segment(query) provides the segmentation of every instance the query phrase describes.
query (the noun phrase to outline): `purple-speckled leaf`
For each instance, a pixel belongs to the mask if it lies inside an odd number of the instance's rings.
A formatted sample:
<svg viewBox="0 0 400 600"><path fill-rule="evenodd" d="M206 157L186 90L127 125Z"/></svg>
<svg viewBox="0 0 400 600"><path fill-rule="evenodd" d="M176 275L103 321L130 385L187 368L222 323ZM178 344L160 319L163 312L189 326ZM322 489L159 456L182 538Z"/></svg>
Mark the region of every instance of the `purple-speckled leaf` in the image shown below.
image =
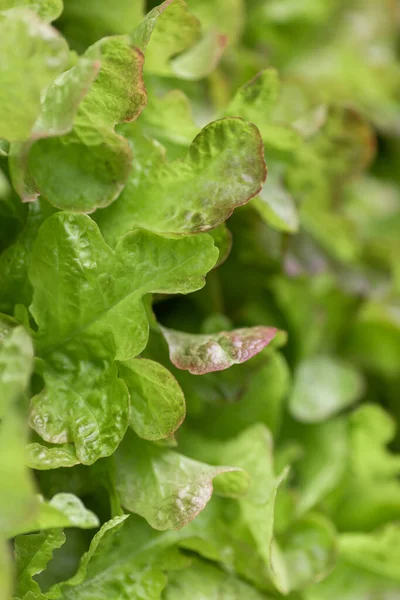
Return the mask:
<svg viewBox="0 0 400 600"><path fill-rule="evenodd" d="M267 346L275 336L278 330L274 327L256 326L258 327L242 328L231 331L224 331L212 334L192 334L161 327L162 332L168 344L170 359L177 368L188 371L193 374L199 375L211 372L224 370L235 364L243 363L257 354Z"/></svg>

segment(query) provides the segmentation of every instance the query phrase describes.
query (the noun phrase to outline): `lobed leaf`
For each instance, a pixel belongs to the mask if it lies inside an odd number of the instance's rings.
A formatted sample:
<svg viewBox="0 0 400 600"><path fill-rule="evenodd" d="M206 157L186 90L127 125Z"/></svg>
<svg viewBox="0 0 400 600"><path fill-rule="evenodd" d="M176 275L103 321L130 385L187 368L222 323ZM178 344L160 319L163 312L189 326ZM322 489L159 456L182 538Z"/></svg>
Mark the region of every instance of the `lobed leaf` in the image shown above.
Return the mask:
<svg viewBox="0 0 400 600"><path fill-rule="evenodd" d="M117 377L116 367L110 365L114 359L127 360L141 352L146 344L148 333L148 322L141 298L148 293L187 293L203 286L205 274L216 261L217 253L211 237L207 236L173 239L138 230L125 236L114 251L105 244L96 225L89 217L58 213L46 220L41 228L33 249L30 273L34 294L31 311L39 327L35 340L36 352L43 360L39 364L45 384L44 389L32 399L30 423L45 441L58 444L74 443L78 459L85 464L90 464L100 457L112 454L125 433L130 416L130 407L128 391L123 381Z"/></svg>
<svg viewBox="0 0 400 600"><path fill-rule="evenodd" d="M135 157L139 167L133 169L132 176L120 198L108 209L95 216L107 241L113 245L124 233L139 226L160 233L190 234L212 229L227 219L235 208L246 203L259 192L266 175L261 139L255 126L237 119L223 119L210 124L202 130L192 143L186 157L167 163L160 151L149 156L149 144L140 139L132 139L133 151L140 154Z"/></svg>

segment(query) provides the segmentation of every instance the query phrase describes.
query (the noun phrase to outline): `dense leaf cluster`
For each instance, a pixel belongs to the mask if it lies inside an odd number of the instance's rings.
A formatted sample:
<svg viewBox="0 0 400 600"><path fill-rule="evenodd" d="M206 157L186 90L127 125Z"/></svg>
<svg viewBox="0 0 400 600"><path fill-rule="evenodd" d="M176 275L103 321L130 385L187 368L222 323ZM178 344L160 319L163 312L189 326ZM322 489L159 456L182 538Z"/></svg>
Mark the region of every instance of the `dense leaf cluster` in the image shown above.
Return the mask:
<svg viewBox="0 0 400 600"><path fill-rule="evenodd" d="M400 600L400 440L398 436L400 371L400 117L399 8L388 0L170 0L161 3L135 0L0 0L0 600L273 600Z"/></svg>

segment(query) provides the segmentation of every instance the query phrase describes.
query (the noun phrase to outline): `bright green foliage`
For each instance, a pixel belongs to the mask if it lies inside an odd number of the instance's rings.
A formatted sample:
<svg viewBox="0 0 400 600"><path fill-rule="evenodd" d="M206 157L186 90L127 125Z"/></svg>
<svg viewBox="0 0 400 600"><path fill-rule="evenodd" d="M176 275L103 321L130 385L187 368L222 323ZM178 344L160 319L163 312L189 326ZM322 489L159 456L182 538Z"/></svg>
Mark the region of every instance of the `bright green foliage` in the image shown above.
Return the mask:
<svg viewBox="0 0 400 600"><path fill-rule="evenodd" d="M281 572L277 562L276 551L273 544L274 507L277 490L286 474L285 472L278 476L274 475L274 467L272 459L272 440L269 432L263 425L255 425L242 432L238 437L225 442L216 442L196 437L191 441L190 434L183 439L183 448L197 458L215 464L234 464L244 469L250 476L250 486L248 494L238 500L242 520L254 542L269 571L270 575L276 586L281 591L286 591L287 586L285 574Z"/></svg>
<svg viewBox="0 0 400 600"><path fill-rule="evenodd" d="M0 438L0 480L2 485L0 499L0 543L31 516L35 512L37 503L35 498L32 478L25 464L24 450L25 434L25 425L20 420L21 404L25 404L33 363L33 351L32 342L25 329L14 320L2 314L0 322Z"/></svg>
<svg viewBox="0 0 400 600"><path fill-rule="evenodd" d="M5 315L0 315L0 418L4 419L12 406L25 392L29 384L32 369L33 353L32 341L23 327L19 325L17 321Z"/></svg>
<svg viewBox="0 0 400 600"><path fill-rule="evenodd" d="M155 440L168 437L177 429L184 419L185 415L185 400L182 390L172 374L159 363L145 359L132 359L123 363L119 367L119 374L124 380L129 390L131 401L131 426L140 437L150 440Z"/></svg>
<svg viewBox="0 0 400 600"><path fill-rule="evenodd" d="M7 10L13 8L25 7L33 11L42 19L49 22L53 21L59 17L63 10L63 0L1 0L0 5L0 10Z"/></svg>
<svg viewBox="0 0 400 600"><path fill-rule="evenodd" d="M131 47L128 37L118 36L105 39L89 48L85 55L86 63L78 63L73 69L69 77L62 78L61 85L67 88L61 95L69 101L71 92L76 95L75 104L86 89L90 88L75 114L71 111L69 124L64 109L58 111L37 124L40 139L32 146L27 161L29 171L36 183L38 191L52 204L60 208L83 212L91 212L100 206L107 205L115 199L125 184L129 173L131 155L127 141L116 134L113 129L117 123L136 118L146 101L142 77L143 55ZM42 110L46 115L46 95ZM50 97L48 101L52 103L52 89L49 88ZM112 95L108 93L109 85L114 90ZM100 69L96 77L97 63ZM95 76L93 86L89 85ZM87 63L89 67L89 77L87 73Z"/></svg>
<svg viewBox="0 0 400 600"><path fill-rule="evenodd" d="M74 443L78 457L84 464L90 464L100 457L112 454L125 433L130 417L130 407L128 390L124 382L118 378L116 365L112 365L113 359L127 360L139 354L147 343L148 321L141 299L147 293L189 292L204 286L204 275L215 263L217 252L209 235L193 238L171 239L140 230L131 233L123 238L114 252L105 244L95 223L88 217L57 213L42 225L34 246L30 271L34 294L31 311L39 327L35 340L38 357L42 360L37 364L46 384L42 392L33 398L30 419L32 425L45 441L53 443Z"/></svg>
<svg viewBox="0 0 400 600"><path fill-rule="evenodd" d="M8 538L20 525L30 521L37 511L38 507L38 502L34 492L34 486L31 474L26 466L24 452L25 430L14 411L9 410L9 414L2 421L0 431L0 476L2 484L2 493L0 499L0 541Z"/></svg>
<svg viewBox="0 0 400 600"><path fill-rule="evenodd" d="M76 114L80 103L98 74L100 63L99 59L82 57L75 66L60 76L48 87L42 100L41 111L31 133L31 137L24 143L12 144L10 154L10 165L14 185L24 201L35 200L39 194L39 190L28 169L31 147L35 146L32 151L33 157L38 150L35 144L44 145L39 142L45 138L61 136L70 132L73 127Z"/></svg>
<svg viewBox="0 0 400 600"><path fill-rule="evenodd" d="M400 116L399 17L396 1L365 0L0 0L0 600L400 600L400 428L399 390L400 382Z"/></svg>
<svg viewBox="0 0 400 600"><path fill-rule="evenodd" d="M74 444L66 444L54 445L46 443L41 440L41 443L33 442L27 445L27 453L26 457L27 463L31 468L40 470L53 469L60 467L70 467L80 463L76 455Z"/></svg>
<svg viewBox="0 0 400 600"><path fill-rule="evenodd" d="M337 555L337 545L335 531L330 521L319 515L310 512L308 516L295 522L290 530L280 538L283 555L287 566L287 573L290 589L296 590L305 588L311 584L325 578L334 567Z"/></svg>
<svg viewBox="0 0 400 600"><path fill-rule="evenodd" d="M141 440L132 434L128 433L115 455L116 465L116 483L122 505L131 511L142 516L156 529L180 528L195 518L208 502L213 490L212 481L220 475L218 489L225 495L235 496L246 491L248 483L246 473L227 465L215 467L196 461L169 449L159 448ZM151 504L147 499L152 498Z"/></svg>
<svg viewBox="0 0 400 600"><path fill-rule="evenodd" d="M46 531L29 535L17 536L15 540L15 551L17 584L16 593L21 598L30 592L36 595L40 594L40 587L33 577L45 570L53 555L53 551L65 543L65 536L62 529L51 529Z"/></svg>
<svg viewBox="0 0 400 600"><path fill-rule="evenodd" d="M22 141L30 135L33 126L40 112L40 103L41 95L45 88L61 72L67 67L68 55L68 49L65 40L52 28L39 20L34 14L27 10L21 9L0 12L0 54L2 58L0 70L1 84L1 98L0 137L6 138L10 141Z"/></svg>
<svg viewBox="0 0 400 600"><path fill-rule="evenodd" d="M146 140L133 138L132 147L137 160L146 161L145 178L135 173L118 200L106 211L100 212L98 221L106 239L113 244L122 235L133 228L140 227L160 233L190 234L211 229L226 220L236 206L244 205L260 190L266 174L259 134L255 126L236 119L225 119L210 124L194 139L185 158L166 164L163 152Z"/></svg>
<svg viewBox="0 0 400 600"><path fill-rule="evenodd" d="M13 589L13 576L14 574L12 569L11 554L9 547L3 542L0 548L0 600L8 600L11 596Z"/></svg>
<svg viewBox="0 0 400 600"><path fill-rule="evenodd" d="M204 598L211 600L235 600L241 598L245 598L249 600L259 600L266 599L266 597L234 576L225 572L202 561L196 560L190 568L180 572L174 573L169 579L169 584L165 596L166 600L176 600L190 596L194 600L201 600Z"/></svg>
<svg viewBox="0 0 400 600"><path fill-rule="evenodd" d="M159 600L167 582L165 571L183 568L189 563L171 544L172 540L170 534L159 535L141 520L125 515L106 522L92 540L89 550L83 557L76 575L65 583L57 584L50 592L50 598L65 598L77 600L88 600L100 594L100 598L111 598L119 595L126 598L140 597L152 600ZM101 587L99 591L99 580L101 580Z"/></svg>

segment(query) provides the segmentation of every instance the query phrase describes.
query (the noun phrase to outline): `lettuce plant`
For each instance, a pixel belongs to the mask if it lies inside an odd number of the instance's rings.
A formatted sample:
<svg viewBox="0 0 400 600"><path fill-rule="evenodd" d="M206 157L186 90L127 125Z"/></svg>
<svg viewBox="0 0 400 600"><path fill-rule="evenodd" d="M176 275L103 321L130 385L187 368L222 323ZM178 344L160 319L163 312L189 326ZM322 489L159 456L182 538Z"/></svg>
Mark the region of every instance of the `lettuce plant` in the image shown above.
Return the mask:
<svg viewBox="0 0 400 600"><path fill-rule="evenodd" d="M0 0L0 600L237 600L400 600L400 454L398 389L400 382L400 181L397 167L400 156L399 15L395 3L364 0L167 0L163 2L139 0Z"/></svg>

